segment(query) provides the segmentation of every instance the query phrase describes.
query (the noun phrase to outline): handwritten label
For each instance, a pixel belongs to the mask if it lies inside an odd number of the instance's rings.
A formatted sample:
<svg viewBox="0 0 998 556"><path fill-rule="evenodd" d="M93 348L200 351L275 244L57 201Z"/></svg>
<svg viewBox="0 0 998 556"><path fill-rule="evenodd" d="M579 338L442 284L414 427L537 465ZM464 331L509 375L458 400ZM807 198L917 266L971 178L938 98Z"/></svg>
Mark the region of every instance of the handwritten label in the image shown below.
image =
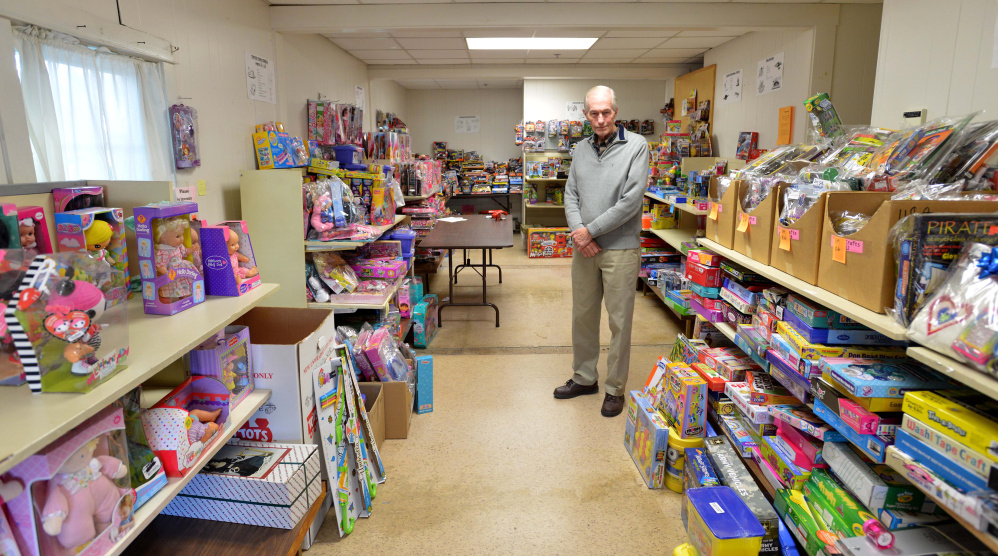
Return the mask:
<svg viewBox="0 0 998 556"><path fill-rule="evenodd" d="M752 225L756 225L757 221L757 220L756 216L750 216L749 218L751 226Z"/></svg>
<svg viewBox="0 0 998 556"><path fill-rule="evenodd" d="M841 237L833 234L832 237L832 245L834 248L836 240L840 240L845 243L845 247L844 247L847 252L861 254L863 253L863 240L854 240Z"/></svg>
<svg viewBox="0 0 998 556"><path fill-rule="evenodd" d="M720 205L716 203L710 203L710 212L708 218L712 220L718 220L718 214L720 211Z"/></svg>
<svg viewBox="0 0 998 556"><path fill-rule="evenodd" d="M750 224L750 215L743 213L741 213L737 230L738 231L743 233L746 232Z"/></svg>
<svg viewBox="0 0 998 556"><path fill-rule="evenodd" d="M791 251L791 245L790 230L780 227L779 230L779 247L780 249L788 252Z"/></svg>
<svg viewBox="0 0 998 556"><path fill-rule="evenodd" d="M846 262L846 239L832 234L831 238L833 251L832 256L833 261L845 264Z"/></svg>

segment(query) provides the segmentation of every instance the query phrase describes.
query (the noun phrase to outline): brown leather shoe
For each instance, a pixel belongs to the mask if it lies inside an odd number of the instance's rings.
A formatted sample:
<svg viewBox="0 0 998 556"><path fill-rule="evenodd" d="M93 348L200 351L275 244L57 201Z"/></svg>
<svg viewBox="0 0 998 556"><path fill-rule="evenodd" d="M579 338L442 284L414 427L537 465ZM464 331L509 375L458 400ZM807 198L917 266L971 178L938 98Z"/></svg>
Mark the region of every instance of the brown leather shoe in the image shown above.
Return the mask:
<svg viewBox="0 0 998 556"><path fill-rule="evenodd" d="M583 395L595 394L599 391L597 382L588 386L577 384L570 378L564 385L557 387L554 391L554 398L559 399L568 399Z"/></svg>
<svg viewBox="0 0 998 556"><path fill-rule="evenodd" d="M607 393L601 408L601 414L606 417L614 417L618 415L622 412L624 403L624 396L617 396Z"/></svg>

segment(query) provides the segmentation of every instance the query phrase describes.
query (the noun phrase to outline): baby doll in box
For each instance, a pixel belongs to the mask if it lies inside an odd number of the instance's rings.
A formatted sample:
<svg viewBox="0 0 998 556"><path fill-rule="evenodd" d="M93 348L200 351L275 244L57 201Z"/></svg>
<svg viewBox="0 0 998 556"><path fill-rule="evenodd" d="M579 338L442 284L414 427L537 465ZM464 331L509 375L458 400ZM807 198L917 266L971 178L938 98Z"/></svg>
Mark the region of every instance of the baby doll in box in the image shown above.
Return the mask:
<svg viewBox="0 0 998 556"><path fill-rule="evenodd" d="M240 296L262 284L258 271L247 226L244 221L220 222L217 226L203 226L200 230L200 237L203 242L202 248L207 291L208 295Z"/></svg>

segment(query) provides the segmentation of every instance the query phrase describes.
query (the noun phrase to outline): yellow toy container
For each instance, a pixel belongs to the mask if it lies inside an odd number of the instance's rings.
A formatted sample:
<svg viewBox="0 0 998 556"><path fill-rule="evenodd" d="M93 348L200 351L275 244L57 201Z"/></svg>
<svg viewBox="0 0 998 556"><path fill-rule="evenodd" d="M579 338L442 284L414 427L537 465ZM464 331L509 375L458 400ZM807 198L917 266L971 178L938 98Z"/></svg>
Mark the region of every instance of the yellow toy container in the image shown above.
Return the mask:
<svg viewBox="0 0 998 556"><path fill-rule="evenodd" d="M685 449L690 448L703 447L703 438L682 438L674 424L669 428L668 441L668 447L666 457L666 465L665 486L670 489L678 493L683 493L683 473L685 462Z"/></svg>
<svg viewBox="0 0 998 556"><path fill-rule="evenodd" d="M691 488L686 494L686 499L688 519L687 532L691 544L700 556L757 556L761 548L765 530L744 501L729 486Z"/></svg>
<svg viewBox="0 0 998 556"><path fill-rule="evenodd" d="M675 548L673 552L673 556L699 556L694 548L688 543L683 543Z"/></svg>

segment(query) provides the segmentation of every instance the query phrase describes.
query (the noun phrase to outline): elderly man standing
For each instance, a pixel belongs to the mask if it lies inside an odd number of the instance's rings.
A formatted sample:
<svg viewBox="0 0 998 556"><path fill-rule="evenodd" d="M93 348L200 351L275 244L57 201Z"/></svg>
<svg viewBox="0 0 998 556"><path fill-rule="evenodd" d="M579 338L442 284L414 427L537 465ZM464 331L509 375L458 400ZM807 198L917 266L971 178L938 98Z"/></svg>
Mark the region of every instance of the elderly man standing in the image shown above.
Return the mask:
<svg viewBox="0 0 998 556"><path fill-rule="evenodd" d="M621 413L629 367L631 333L636 283L640 265L641 204L647 184L649 149L645 138L616 125L617 105L614 90L604 86L597 86L588 91L585 98L585 114L595 134L577 144L565 189L565 210L574 245L572 268L573 313L572 326L574 362L572 378L554 390L554 397L560 399L598 393L597 363L600 351L601 300L605 303L612 335L601 415L612 417Z"/></svg>

